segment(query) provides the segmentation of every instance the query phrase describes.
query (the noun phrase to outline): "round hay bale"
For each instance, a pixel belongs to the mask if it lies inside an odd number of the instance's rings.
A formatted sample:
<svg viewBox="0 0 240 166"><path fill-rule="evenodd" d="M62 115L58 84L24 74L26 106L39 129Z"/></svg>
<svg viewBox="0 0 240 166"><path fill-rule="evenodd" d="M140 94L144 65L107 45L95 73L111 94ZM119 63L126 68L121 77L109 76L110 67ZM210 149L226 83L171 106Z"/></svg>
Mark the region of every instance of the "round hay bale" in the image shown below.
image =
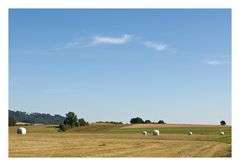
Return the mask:
<svg viewBox="0 0 240 166"><path fill-rule="evenodd" d="M142 133L143 135L147 135L147 131L143 131Z"/></svg>
<svg viewBox="0 0 240 166"><path fill-rule="evenodd" d="M193 134L190 130L188 133L188 135L192 135Z"/></svg>
<svg viewBox="0 0 240 166"><path fill-rule="evenodd" d="M160 132L159 134L159 130L155 130L157 129L153 130L153 136L159 136Z"/></svg>
<svg viewBox="0 0 240 166"><path fill-rule="evenodd" d="M222 130L220 133L220 135L224 135L225 134Z"/></svg>
<svg viewBox="0 0 240 166"><path fill-rule="evenodd" d="M17 129L17 133L20 134L26 134L26 129L22 127L21 127Z"/></svg>

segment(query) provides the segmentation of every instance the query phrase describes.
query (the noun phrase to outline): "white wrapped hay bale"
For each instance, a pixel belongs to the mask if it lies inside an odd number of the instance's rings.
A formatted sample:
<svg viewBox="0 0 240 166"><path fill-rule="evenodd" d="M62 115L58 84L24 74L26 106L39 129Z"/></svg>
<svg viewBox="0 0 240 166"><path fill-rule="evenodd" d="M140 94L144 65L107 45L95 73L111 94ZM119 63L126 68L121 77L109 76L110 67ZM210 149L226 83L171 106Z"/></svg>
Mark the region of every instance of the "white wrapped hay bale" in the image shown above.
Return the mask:
<svg viewBox="0 0 240 166"><path fill-rule="evenodd" d="M193 134L190 130L188 133L188 135L192 135Z"/></svg>
<svg viewBox="0 0 240 166"><path fill-rule="evenodd" d="M153 136L159 136L160 132L159 134L159 130L153 130Z"/></svg>
<svg viewBox="0 0 240 166"><path fill-rule="evenodd" d="M143 131L142 133L143 135L147 135L147 131Z"/></svg>
<svg viewBox="0 0 240 166"><path fill-rule="evenodd" d="M220 133L220 135L224 135L225 134L222 130Z"/></svg>
<svg viewBox="0 0 240 166"><path fill-rule="evenodd" d="M26 129L22 127L21 127L17 129L17 133L20 134L26 134Z"/></svg>

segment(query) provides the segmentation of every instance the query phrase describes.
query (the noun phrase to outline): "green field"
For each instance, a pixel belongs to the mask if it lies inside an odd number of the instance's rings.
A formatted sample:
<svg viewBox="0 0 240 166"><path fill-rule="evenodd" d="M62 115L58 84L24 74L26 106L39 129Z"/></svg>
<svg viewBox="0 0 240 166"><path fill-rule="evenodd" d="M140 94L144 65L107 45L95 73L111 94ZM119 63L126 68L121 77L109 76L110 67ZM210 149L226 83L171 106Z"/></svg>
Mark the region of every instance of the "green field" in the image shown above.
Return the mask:
<svg viewBox="0 0 240 166"><path fill-rule="evenodd" d="M92 125L70 129L66 132L58 132L58 128L55 126L26 126L27 134L23 135L16 134L17 127L9 127L9 157L231 157L231 126L194 125L150 125L152 124L139 125L90 124ZM153 129L159 129L160 133L160 137L151 135ZM143 130L147 131L149 135L142 135ZM226 135L222 136L219 133L220 131L224 131ZM187 135L188 131L192 131L193 135L191 136Z"/></svg>

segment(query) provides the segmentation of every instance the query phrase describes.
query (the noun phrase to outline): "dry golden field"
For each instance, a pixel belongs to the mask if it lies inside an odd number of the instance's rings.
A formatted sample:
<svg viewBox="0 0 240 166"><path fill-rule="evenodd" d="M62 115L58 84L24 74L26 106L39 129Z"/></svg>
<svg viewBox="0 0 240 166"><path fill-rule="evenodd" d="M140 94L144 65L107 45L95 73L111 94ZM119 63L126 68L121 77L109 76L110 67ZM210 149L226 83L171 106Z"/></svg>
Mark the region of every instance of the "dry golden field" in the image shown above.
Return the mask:
<svg viewBox="0 0 240 166"><path fill-rule="evenodd" d="M16 134L17 127L9 127L9 157L227 157L231 156L231 136L231 127L229 126L224 127L214 126L202 126L198 125L196 133L191 136L187 135L185 130L180 130L178 126L172 126L170 129L161 131L161 127L157 126L153 126L160 129L160 137L152 136L150 132L148 135L142 135L141 132L143 128L152 131L151 126L145 125L141 126L127 125L129 126L105 124L106 125L92 125L85 127L81 127L70 130L66 132L58 132L56 126L26 126L27 131L27 135L20 135ZM218 134L218 130L224 130L226 134L225 136L221 136ZM185 126L187 130L193 126ZM201 134L197 133L201 130Z"/></svg>

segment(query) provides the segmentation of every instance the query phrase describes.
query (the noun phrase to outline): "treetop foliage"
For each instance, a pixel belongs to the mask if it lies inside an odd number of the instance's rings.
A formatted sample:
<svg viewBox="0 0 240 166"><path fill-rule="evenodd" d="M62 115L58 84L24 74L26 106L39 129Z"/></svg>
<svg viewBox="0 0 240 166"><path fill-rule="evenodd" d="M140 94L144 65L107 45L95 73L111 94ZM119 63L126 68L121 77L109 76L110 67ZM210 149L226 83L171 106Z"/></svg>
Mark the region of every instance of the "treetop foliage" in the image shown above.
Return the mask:
<svg viewBox="0 0 240 166"><path fill-rule="evenodd" d="M220 125L226 125L226 123L223 119L221 122L220 120Z"/></svg>
<svg viewBox="0 0 240 166"><path fill-rule="evenodd" d="M130 121L131 124L158 124L156 123L160 124L164 124L166 123L162 120L157 121L159 122L152 122L149 120L145 120L145 121L141 118L139 117L135 117L137 118L132 118Z"/></svg>
<svg viewBox="0 0 240 166"><path fill-rule="evenodd" d="M63 116L59 115L54 115L54 116L49 114L41 113L28 113L20 111L15 111L9 110L9 116L12 116L16 121L28 123L35 124L33 123L50 124L58 124L63 123L63 122L65 118Z"/></svg>
<svg viewBox="0 0 240 166"><path fill-rule="evenodd" d="M78 119L77 115L73 112L69 112L66 114L66 118L64 120L63 124L60 124L59 127L60 131L65 131L69 129L69 128L73 128L76 127L89 125L88 121L87 123L83 118Z"/></svg>

